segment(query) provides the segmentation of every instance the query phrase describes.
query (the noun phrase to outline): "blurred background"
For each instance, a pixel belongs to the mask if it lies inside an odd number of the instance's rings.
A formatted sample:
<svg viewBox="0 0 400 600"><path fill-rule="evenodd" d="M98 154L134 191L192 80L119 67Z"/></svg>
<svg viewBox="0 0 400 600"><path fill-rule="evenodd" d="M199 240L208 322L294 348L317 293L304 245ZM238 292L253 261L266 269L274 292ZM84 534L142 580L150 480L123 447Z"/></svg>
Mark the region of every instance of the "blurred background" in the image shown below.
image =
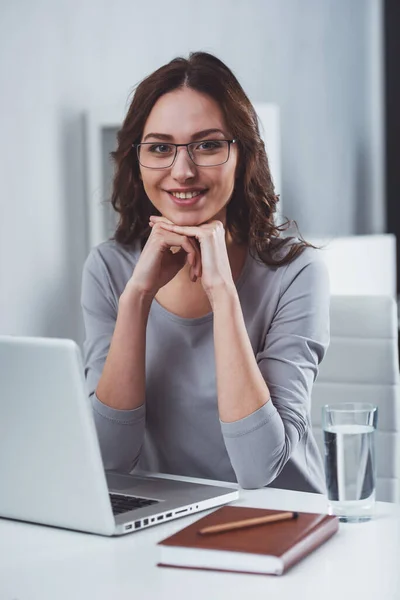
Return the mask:
<svg viewBox="0 0 400 600"><path fill-rule="evenodd" d="M108 154L115 144L115 133L127 109L134 85L147 75L176 56L199 50L213 52L232 69L252 101L261 107L270 106L276 113L274 151L279 153L275 176L279 183L283 215L297 220L301 233L312 240L329 240L336 253L332 260L333 281L339 294L347 287L374 286L373 264L383 283L372 291L396 294L396 226L396 169L390 161L396 142L392 140L388 157L388 136L395 132L398 120L392 99L391 120L388 127L388 69L394 73L393 58L400 47L396 39L396 22L400 26L398 2L379 0L217 0L153 0L147 3L134 0L32 0L2 1L0 10L0 334L71 337L81 344L84 336L80 304L81 269L91 246L105 238L103 202L109 193L111 167ZM356 263L346 260L353 247ZM268 149L268 129L264 133Z"/></svg>

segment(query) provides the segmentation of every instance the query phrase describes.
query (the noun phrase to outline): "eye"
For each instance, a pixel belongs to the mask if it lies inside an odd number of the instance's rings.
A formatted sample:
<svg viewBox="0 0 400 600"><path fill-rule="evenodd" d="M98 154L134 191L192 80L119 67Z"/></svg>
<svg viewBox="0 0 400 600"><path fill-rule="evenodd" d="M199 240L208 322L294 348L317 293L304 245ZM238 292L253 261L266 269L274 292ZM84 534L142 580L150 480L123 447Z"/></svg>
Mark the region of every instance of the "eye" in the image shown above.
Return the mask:
<svg viewBox="0 0 400 600"><path fill-rule="evenodd" d="M196 150L207 151L211 151L220 149L223 145L223 142L221 142L214 140L206 140L208 141L204 141L200 142L196 148Z"/></svg>
<svg viewBox="0 0 400 600"><path fill-rule="evenodd" d="M173 146L166 144L153 144L148 147L148 152L149 152L157 154L168 154L173 152Z"/></svg>

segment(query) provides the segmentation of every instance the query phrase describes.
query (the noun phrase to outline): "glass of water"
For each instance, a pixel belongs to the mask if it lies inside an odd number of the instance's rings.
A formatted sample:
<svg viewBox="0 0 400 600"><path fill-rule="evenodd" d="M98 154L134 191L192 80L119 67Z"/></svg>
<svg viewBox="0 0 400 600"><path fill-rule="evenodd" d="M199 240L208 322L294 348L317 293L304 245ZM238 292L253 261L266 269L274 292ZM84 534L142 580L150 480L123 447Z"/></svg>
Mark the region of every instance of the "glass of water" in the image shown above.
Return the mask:
<svg viewBox="0 0 400 600"><path fill-rule="evenodd" d="M375 505L376 471L375 458L375 432L377 424L377 407L371 404L361 403L342 403L323 406L322 411L322 422L324 441L325 472L330 514L337 515L340 521L347 522L354 522L367 521L373 517Z"/></svg>

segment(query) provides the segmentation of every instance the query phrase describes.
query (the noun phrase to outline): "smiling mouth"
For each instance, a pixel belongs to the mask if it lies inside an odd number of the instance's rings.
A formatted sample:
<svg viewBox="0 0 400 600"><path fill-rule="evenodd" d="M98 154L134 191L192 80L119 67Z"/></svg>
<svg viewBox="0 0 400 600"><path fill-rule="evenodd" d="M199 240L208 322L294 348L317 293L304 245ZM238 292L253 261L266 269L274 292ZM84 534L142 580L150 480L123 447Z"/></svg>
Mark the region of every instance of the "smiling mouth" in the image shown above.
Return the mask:
<svg viewBox="0 0 400 600"><path fill-rule="evenodd" d="M190 200L205 193L206 192L205 188L204 190L198 190L191 192L180 192L168 191L168 193L172 195L175 198L179 200Z"/></svg>

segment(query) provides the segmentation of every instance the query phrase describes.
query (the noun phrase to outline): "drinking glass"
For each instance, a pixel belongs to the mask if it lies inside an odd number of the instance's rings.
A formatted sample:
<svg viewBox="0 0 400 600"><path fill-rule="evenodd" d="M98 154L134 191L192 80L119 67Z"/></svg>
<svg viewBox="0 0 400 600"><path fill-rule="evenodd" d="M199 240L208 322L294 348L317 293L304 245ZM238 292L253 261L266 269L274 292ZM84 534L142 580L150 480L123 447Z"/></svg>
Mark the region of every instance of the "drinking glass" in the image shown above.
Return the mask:
<svg viewBox="0 0 400 600"><path fill-rule="evenodd" d="M342 403L338 404L325 405L322 410L322 424L324 439L325 472L329 509L330 514L337 515L340 521L347 522L357 522L370 520L373 516L375 507L376 474L375 453L375 432L377 424L377 407L371 404L363 403Z"/></svg>

